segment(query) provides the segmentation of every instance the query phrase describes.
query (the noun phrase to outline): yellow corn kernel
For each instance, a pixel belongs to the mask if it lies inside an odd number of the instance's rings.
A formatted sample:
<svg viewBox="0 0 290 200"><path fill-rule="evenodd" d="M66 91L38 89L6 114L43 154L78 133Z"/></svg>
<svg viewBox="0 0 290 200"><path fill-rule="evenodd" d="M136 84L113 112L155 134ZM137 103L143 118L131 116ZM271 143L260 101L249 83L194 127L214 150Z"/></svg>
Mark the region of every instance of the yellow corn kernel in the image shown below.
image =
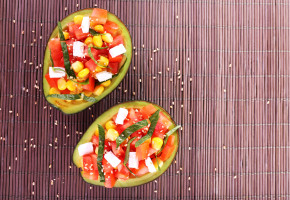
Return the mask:
<svg viewBox="0 0 290 200"><path fill-rule="evenodd" d="M68 32L64 31L63 33L66 41L67 40L70 38L70 37Z"/></svg>
<svg viewBox="0 0 290 200"><path fill-rule="evenodd" d="M74 23L80 25L82 24L82 21L84 16L82 15L76 15L74 18Z"/></svg>
<svg viewBox="0 0 290 200"><path fill-rule="evenodd" d="M74 91L76 88L76 83L72 82L74 81L68 80L66 83L66 88L71 91Z"/></svg>
<svg viewBox="0 0 290 200"><path fill-rule="evenodd" d="M103 67L97 66L95 70L95 72L99 72L103 71L102 68Z"/></svg>
<svg viewBox="0 0 290 200"><path fill-rule="evenodd" d="M94 28L94 30L100 33L103 33L104 31L104 27L101 25L96 25Z"/></svg>
<svg viewBox="0 0 290 200"><path fill-rule="evenodd" d="M52 87L51 89L50 87L49 94L60 94L60 91L56 88Z"/></svg>
<svg viewBox="0 0 290 200"><path fill-rule="evenodd" d="M94 43L93 42L93 38L91 37L87 37L85 41L83 42L87 45Z"/></svg>
<svg viewBox="0 0 290 200"><path fill-rule="evenodd" d="M105 87L107 87L111 84L111 80L106 80L108 81L103 82L101 85Z"/></svg>
<svg viewBox="0 0 290 200"><path fill-rule="evenodd" d="M98 128L96 129L94 134L96 135L94 136L99 136L99 132Z"/></svg>
<svg viewBox="0 0 290 200"><path fill-rule="evenodd" d="M106 134L106 139L109 139L111 141L115 141L119 135L118 131L117 131L114 129L109 129Z"/></svg>
<svg viewBox="0 0 290 200"><path fill-rule="evenodd" d="M102 35L102 40L106 42L107 43L112 43L113 42L113 38L111 34L109 33L104 33L106 34Z"/></svg>
<svg viewBox="0 0 290 200"><path fill-rule="evenodd" d="M106 122L105 127L107 130L111 129L115 129L116 127L116 126L112 120L108 120L110 121Z"/></svg>
<svg viewBox="0 0 290 200"><path fill-rule="evenodd" d="M57 82L58 86L58 89L61 90L65 90L66 88L66 82L62 77L60 80L59 78Z"/></svg>
<svg viewBox="0 0 290 200"><path fill-rule="evenodd" d="M73 72L79 73L84 67L83 63L79 61L74 62L72 65L72 69L75 71Z"/></svg>
<svg viewBox="0 0 290 200"><path fill-rule="evenodd" d="M158 137L154 137L152 140L152 148L154 148L156 150L160 150L163 144L163 140L162 139Z"/></svg>
<svg viewBox="0 0 290 200"><path fill-rule="evenodd" d="M93 94L97 96L101 95L103 93L104 89L104 87L100 85L99 85L95 87Z"/></svg>
<svg viewBox="0 0 290 200"><path fill-rule="evenodd" d="M103 66L108 66L109 62L109 59L103 56L100 56L99 60L98 61L99 64Z"/></svg>
<svg viewBox="0 0 290 200"><path fill-rule="evenodd" d="M85 79L89 76L89 72L90 72L88 68L84 68L86 69L82 69L78 74L78 77L84 79Z"/></svg>
<svg viewBox="0 0 290 200"><path fill-rule="evenodd" d="M159 167L162 167L163 165L163 161L159 158L154 158L152 161L154 166L157 171L158 171L158 170L157 159L158 161Z"/></svg>
<svg viewBox="0 0 290 200"><path fill-rule="evenodd" d="M103 44L101 35L96 35L98 36L93 36L93 44L97 47L102 47Z"/></svg>
<svg viewBox="0 0 290 200"><path fill-rule="evenodd" d="M87 90L85 90L84 93L84 95L89 97L90 96L92 95L92 92Z"/></svg>
<svg viewBox="0 0 290 200"><path fill-rule="evenodd" d="M99 155L98 154L98 148L95 148L95 154Z"/></svg>

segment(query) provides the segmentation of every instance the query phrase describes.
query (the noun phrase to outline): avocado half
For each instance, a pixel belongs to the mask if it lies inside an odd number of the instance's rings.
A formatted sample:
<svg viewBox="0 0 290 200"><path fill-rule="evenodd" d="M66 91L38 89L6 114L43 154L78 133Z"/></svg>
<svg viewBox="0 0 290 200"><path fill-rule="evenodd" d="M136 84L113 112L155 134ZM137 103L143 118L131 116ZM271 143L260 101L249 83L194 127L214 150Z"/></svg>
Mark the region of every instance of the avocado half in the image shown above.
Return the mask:
<svg viewBox="0 0 290 200"><path fill-rule="evenodd" d="M54 107L60 110L66 114L72 114L77 113L85 109L94 104L95 103L83 101L72 101L70 102L56 98L48 97L50 86L45 78L45 74L47 74L50 66L51 66L50 55L50 51L47 42L47 46L45 52L43 70L43 89L44 95L47 101ZM116 16L108 11L108 20L114 22L120 26L121 32L122 37L123 35L126 51L125 55L126 59L119 72L117 76L113 78L110 86L105 89L103 93L99 96L95 97L97 101L96 103L102 99L114 90L124 78L129 68L131 62L132 54L132 44L130 34L128 30L121 20ZM88 9L84 9L73 13L69 15L61 21L62 28L65 28L69 22L73 21L74 16L79 15L90 15L94 9L92 8ZM54 38L58 35L58 31L57 26L53 31L48 41L48 42L53 38Z"/></svg>
<svg viewBox="0 0 290 200"><path fill-rule="evenodd" d="M176 125L167 111L166 111L161 107L155 104L149 102L143 101L130 101L123 103L119 104L111 108L98 117L92 124L85 133L77 145L74 151L73 156L73 162L78 168L82 168L82 158L79 154L78 149L79 145L89 142L94 134L94 133L97 128L98 124L105 126L105 123L113 117L118 112L119 108L141 108L151 103L156 109L160 109L168 118L173 123L169 129L173 129ZM174 159L178 149L179 142L179 138L178 131L172 134L176 137L174 143L176 146L171 156L166 160L161 168L154 173L149 173L141 177L135 178L131 178L127 180L123 181L118 179L113 187L131 187L136 186L147 183L154 180L164 173L168 168ZM104 186L104 183L97 180L92 180L85 178L82 176L85 181L91 184L95 185Z"/></svg>

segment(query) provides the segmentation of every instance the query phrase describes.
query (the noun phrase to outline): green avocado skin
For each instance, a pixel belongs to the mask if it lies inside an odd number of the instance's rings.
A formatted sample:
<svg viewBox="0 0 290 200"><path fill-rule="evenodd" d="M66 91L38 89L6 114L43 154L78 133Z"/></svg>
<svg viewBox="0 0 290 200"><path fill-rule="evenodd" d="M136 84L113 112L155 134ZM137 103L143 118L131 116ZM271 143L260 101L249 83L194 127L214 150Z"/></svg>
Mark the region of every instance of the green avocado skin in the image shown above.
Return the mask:
<svg viewBox="0 0 290 200"><path fill-rule="evenodd" d="M119 108L141 108L151 103L155 108L160 110L162 112L171 120L172 124L169 130L176 126L175 122L172 119L168 112L161 107L155 104L145 101L130 101L123 103L119 104L111 108L98 117L92 124L85 133L77 145L74 151L73 156L73 162L79 169L82 165L82 158L79 154L78 149L79 145L90 142L92 136L93 136L98 124L104 126L106 122L112 118L118 112ZM161 169L154 173L149 173L143 176L136 178L131 178L125 181L117 180L114 187L131 187L141 185L153 181L166 171L174 159L178 149L179 141L179 135L177 130L173 135L175 135L175 142L176 147L173 152L169 159L165 161ZM84 180L89 183L95 185L104 186L104 184L97 180L91 180L83 177Z"/></svg>
<svg viewBox="0 0 290 200"><path fill-rule="evenodd" d="M79 102L68 102L59 99L48 97L50 87L48 83L45 78L45 76L48 72L49 66L51 66L50 55L50 51L47 44L45 52L43 70L43 89L44 95L47 101L54 107L60 110L66 114L74 114L82 111L95 103L85 101ZM125 54L126 58L122 67L119 72L118 76L112 79L111 85L104 90L104 91L100 96L96 97L97 102L96 103L102 99L114 90L124 78L129 68L131 62L132 54L132 44L130 34L128 30L118 17L108 11L108 20L114 22L118 24L121 30L121 34L124 39L125 47L127 51ZM73 13L69 15L61 21L62 28L65 28L67 24L73 20L74 16L79 15L83 15L87 16L92 14L93 8L88 9L84 9ZM58 30L56 26L49 39L48 42L53 38L57 37L58 33Z"/></svg>

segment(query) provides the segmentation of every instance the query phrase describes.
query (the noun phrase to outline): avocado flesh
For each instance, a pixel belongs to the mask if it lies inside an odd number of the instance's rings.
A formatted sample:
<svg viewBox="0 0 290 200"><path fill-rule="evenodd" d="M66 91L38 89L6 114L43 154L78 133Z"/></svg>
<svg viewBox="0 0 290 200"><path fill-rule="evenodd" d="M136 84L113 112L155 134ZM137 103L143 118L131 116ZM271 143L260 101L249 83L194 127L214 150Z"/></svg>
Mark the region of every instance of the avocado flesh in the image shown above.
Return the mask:
<svg viewBox="0 0 290 200"><path fill-rule="evenodd" d="M98 124L102 125L104 127L106 122L112 118L118 111L120 107L127 108L141 108L151 103L156 109L160 109L160 111L164 113L167 118L173 123L169 129L173 129L176 125L169 114L161 107L155 104L149 102L143 101L131 101L129 102L121 103L111 108L98 117L92 124L85 133L77 145L74 151L73 156L73 162L78 168L82 168L82 156L79 156L78 147L82 144L89 142L94 134ZM113 187L131 187L136 186L150 182L157 178L166 171L174 159L178 149L179 139L178 130L173 134L176 138L174 142L176 146L171 156L164 163L160 169L162 170L158 170L154 173L148 173L140 177L134 178L130 178L124 181L118 179ZM84 180L89 183L95 185L104 186L104 184L98 180L94 180L88 179L83 177Z"/></svg>
<svg viewBox="0 0 290 200"><path fill-rule="evenodd" d="M125 25L121 21L121 20L112 13L108 12L108 20L117 23L121 31L121 35L123 36L126 50L127 50L123 57L122 63L123 63L117 76L113 78L110 86L108 86L100 96L95 97L98 102L114 90L124 78L127 72L131 62L132 54L132 44L130 34ZM60 110L66 114L72 114L77 113L85 109L94 104L94 103L81 100L73 101L70 102L56 98L48 97L50 87L44 76L48 73L49 66L51 66L50 55L50 51L47 44L45 53L43 71L43 90L46 100L56 108ZM62 20L61 23L62 27L66 27L69 22L73 21L74 16L79 15L91 15L93 9L84 9L71 14ZM53 38L58 37L58 31L57 26L52 33L50 37L48 42Z"/></svg>

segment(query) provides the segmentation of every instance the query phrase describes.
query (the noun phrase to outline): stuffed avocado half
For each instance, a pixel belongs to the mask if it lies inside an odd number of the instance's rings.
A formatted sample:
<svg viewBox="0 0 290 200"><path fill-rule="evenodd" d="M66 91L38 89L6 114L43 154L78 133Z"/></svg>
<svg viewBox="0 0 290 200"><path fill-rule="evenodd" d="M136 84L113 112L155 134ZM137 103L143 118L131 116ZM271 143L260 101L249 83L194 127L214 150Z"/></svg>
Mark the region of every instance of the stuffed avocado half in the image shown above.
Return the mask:
<svg viewBox="0 0 290 200"><path fill-rule="evenodd" d="M84 180L91 184L103 186L108 188L117 187L129 187L136 186L147 183L155 179L165 172L172 162L178 149L179 139L178 130L179 128L164 109L157 105L144 101L132 101L119 104L111 108L98 117L88 129L80 140L75 149L73 155L73 161L76 166L81 169L81 174Z"/></svg>
<svg viewBox="0 0 290 200"><path fill-rule="evenodd" d="M126 74L131 63L132 51L132 46L130 34L125 25L114 14L102 9L94 8L96 9L86 9L75 12L63 19L54 30L51 35L48 42L45 53L43 71L43 89L46 100L56 108L67 114L73 114L81 111L96 103L113 91L122 80Z"/></svg>

